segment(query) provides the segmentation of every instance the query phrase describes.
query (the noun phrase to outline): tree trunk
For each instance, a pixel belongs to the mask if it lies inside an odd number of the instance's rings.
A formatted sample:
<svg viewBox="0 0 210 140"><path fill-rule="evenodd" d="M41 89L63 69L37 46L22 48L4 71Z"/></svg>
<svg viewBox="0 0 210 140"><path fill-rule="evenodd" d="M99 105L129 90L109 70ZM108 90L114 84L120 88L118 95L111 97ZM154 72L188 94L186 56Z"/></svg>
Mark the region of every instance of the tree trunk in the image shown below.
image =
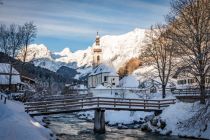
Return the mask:
<svg viewBox="0 0 210 140"><path fill-rule="evenodd" d="M201 77L200 88L200 102L201 104L205 104L205 76L201 76L200 79Z"/></svg>
<svg viewBox="0 0 210 140"><path fill-rule="evenodd" d="M162 98L165 98L166 96L166 85L162 85Z"/></svg>

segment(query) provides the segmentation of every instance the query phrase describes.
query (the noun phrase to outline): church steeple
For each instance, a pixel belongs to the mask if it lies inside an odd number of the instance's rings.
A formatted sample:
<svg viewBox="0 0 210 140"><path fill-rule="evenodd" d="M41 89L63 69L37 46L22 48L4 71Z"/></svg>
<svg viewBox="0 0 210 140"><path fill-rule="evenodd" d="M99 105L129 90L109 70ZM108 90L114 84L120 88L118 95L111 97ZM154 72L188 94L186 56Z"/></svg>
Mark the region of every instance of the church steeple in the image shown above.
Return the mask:
<svg viewBox="0 0 210 140"><path fill-rule="evenodd" d="M100 37L98 33L97 31L97 33L95 42L95 46L93 48L93 65L92 63L93 67L94 68L100 64L101 64L102 60L101 61L102 57L102 48L100 46Z"/></svg>
<svg viewBox="0 0 210 140"><path fill-rule="evenodd" d="M100 37L97 31L96 40L96 46L100 46Z"/></svg>

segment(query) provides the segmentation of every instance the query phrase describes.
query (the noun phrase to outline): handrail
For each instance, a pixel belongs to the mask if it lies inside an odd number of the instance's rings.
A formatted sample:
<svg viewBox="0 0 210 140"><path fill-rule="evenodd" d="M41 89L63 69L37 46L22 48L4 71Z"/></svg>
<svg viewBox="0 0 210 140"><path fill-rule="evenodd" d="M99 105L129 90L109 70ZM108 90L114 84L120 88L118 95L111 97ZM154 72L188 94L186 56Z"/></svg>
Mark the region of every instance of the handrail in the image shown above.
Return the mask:
<svg viewBox="0 0 210 140"><path fill-rule="evenodd" d="M57 110L74 109L79 107L82 111L82 109L93 108L93 106L99 108L99 107L108 108L114 108L112 109L120 108L124 107L123 108L128 110L131 109L143 109L148 110L146 109L151 109L151 107L156 110L160 110L163 107L165 107L175 103L175 99L157 100L131 99L114 98L104 97L91 97L86 98L82 98L67 100L63 100L62 103L59 99L59 102L45 101L46 102L34 102L30 103L30 102L25 103L25 105L28 105L25 108L26 112L40 111L44 111L46 112L50 110Z"/></svg>
<svg viewBox="0 0 210 140"><path fill-rule="evenodd" d="M127 98L119 98L103 97L82 97L84 98L78 97L80 98L66 99L51 100L49 101L42 101L28 102L24 103L25 105L34 104L49 103L62 102L67 101L65 102L78 100L93 99L100 99L98 100L103 99L117 100L121 100L121 101L125 100L140 101L147 101L156 102L161 101L159 102L172 101L177 99L168 99L156 100L150 99L152 100L148 99L143 99Z"/></svg>

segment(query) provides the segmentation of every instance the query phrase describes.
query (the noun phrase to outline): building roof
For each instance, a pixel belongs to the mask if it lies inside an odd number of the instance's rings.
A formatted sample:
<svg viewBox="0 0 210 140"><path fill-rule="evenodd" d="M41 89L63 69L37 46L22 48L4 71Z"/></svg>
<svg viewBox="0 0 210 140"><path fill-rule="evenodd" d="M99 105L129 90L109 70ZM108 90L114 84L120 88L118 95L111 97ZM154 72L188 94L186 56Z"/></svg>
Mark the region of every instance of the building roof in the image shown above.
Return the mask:
<svg viewBox="0 0 210 140"><path fill-rule="evenodd" d="M9 84L10 67L10 64L4 63L0 63L0 85L5 85ZM21 83L20 76L19 72L14 68L12 66L12 79L11 84L14 84Z"/></svg>
<svg viewBox="0 0 210 140"><path fill-rule="evenodd" d="M118 76L118 75L114 69L115 68L112 68L104 64L102 64L98 65L95 69L93 69L89 76L94 75L95 75L103 73L108 73L110 77L111 76Z"/></svg>

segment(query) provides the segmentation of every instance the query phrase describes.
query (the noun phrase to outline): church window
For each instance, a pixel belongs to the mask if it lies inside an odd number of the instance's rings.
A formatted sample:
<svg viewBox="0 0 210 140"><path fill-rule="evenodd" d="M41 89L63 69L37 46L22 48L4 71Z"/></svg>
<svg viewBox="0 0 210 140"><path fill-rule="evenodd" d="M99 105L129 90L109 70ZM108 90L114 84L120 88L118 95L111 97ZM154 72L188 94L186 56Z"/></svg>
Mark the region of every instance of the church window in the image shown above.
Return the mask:
<svg viewBox="0 0 210 140"><path fill-rule="evenodd" d="M107 81L107 76L104 76L104 81Z"/></svg>
<svg viewBox="0 0 210 140"><path fill-rule="evenodd" d="M97 56L97 62L101 61L100 60L100 56Z"/></svg>

